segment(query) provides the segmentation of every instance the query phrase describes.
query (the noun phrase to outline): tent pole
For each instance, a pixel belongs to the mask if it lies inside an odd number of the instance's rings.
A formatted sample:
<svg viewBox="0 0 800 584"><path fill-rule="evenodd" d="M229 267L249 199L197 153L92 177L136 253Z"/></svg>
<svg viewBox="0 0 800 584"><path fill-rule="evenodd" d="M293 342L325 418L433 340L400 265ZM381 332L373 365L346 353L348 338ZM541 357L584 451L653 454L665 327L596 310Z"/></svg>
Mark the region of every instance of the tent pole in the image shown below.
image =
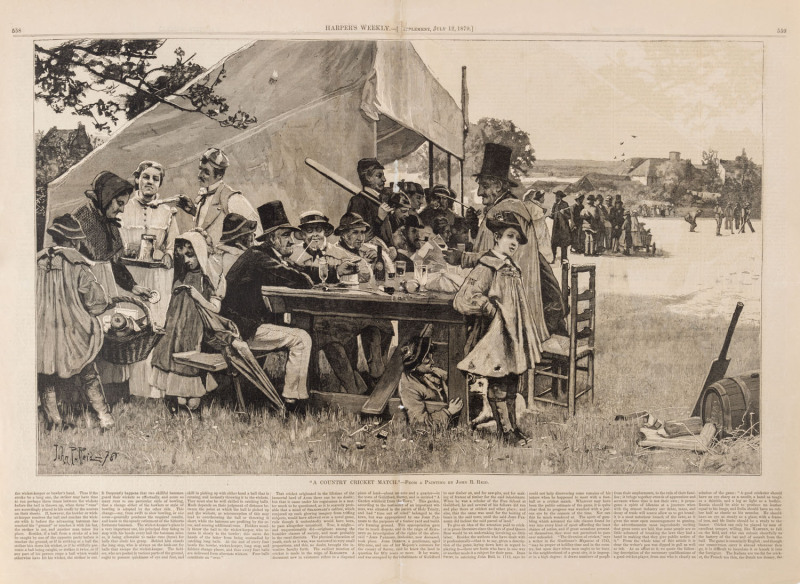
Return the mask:
<svg viewBox="0 0 800 584"><path fill-rule="evenodd" d="M451 189L451 155L448 151L447 156L447 185L448 189Z"/></svg>
<svg viewBox="0 0 800 584"><path fill-rule="evenodd" d="M463 159L460 159L460 175L461 191L460 196L462 205L461 206L462 215L465 213L464 198L465 187L464 182L464 165L467 157L466 146L467 138L469 127L468 104L467 71L467 67L462 65L462 81L461 104L463 123L462 146L462 153Z"/></svg>
<svg viewBox="0 0 800 584"><path fill-rule="evenodd" d="M429 188L432 189L434 182L434 166L433 168L434 160L434 146L432 141L429 141L429 154L428 158L429 166Z"/></svg>

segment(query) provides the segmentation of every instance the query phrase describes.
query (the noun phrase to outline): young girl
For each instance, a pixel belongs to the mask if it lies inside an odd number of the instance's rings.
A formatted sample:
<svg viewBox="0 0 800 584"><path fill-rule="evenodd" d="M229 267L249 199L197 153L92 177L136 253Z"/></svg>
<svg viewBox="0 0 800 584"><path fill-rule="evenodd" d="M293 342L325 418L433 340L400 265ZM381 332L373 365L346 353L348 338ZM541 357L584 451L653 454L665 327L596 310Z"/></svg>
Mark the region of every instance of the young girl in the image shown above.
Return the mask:
<svg viewBox="0 0 800 584"><path fill-rule="evenodd" d="M203 370L174 362L173 353L201 350L204 334L203 322L197 305L218 314L225 291L225 279L220 276L209 260L208 244L203 234L191 230L175 240L175 263L172 293L168 308L164 336L154 348L152 356L153 373L150 384L164 395L171 412L176 413L178 404L185 405L192 411L199 406L201 397L207 393Z"/></svg>
<svg viewBox="0 0 800 584"><path fill-rule="evenodd" d="M518 247L528 242L523 229L515 213L503 212L486 219L487 226L493 233L494 247L481 257L477 265L468 276L453 301L454 309L469 316L466 356L458 365L459 370L488 378L487 398L497 425L498 434L505 442L524 447L528 439L517 427L516 410L516 398L519 375L534 368L541 356L541 349L534 332L533 323L519 266L511 259Z"/></svg>

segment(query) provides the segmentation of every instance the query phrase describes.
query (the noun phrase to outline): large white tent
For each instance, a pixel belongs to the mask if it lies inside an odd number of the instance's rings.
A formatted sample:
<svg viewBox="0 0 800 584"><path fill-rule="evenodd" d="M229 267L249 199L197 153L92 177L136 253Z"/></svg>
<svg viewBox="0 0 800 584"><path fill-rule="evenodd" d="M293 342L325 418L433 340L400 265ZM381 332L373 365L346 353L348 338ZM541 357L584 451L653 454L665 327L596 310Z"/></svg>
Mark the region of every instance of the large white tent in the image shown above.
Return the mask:
<svg viewBox="0 0 800 584"><path fill-rule="evenodd" d="M70 211L85 200L84 193L98 173L106 169L128 178L141 160L156 160L165 166L166 176L162 190L163 196L197 193L197 168L202 152L213 145L222 148L232 160L225 182L242 191L255 207L276 198L282 200L293 222L302 211L316 207L337 222L351 196L303 163L308 156L357 184L356 163L359 158L376 156L385 164L410 154L427 141L456 158L463 160L463 119L458 105L425 65L409 41L256 41L229 55L206 73L213 79L224 67L225 78L216 91L228 100L232 111L240 109L256 117L257 123L244 130L225 127L198 113L184 112L160 103L133 119L96 150L48 186L48 217ZM188 216L179 213L182 228L188 227ZM278 80L269 81L276 71Z"/></svg>

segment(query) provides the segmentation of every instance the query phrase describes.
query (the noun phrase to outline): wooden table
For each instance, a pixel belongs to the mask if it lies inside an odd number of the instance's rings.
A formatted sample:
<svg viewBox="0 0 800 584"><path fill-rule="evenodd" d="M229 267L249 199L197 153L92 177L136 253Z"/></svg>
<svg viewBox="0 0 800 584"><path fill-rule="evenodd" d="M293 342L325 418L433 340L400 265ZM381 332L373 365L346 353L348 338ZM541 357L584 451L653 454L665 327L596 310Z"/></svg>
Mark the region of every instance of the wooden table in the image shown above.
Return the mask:
<svg viewBox="0 0 800 584"><path fill-rule="evenodd" d="M465 316L457 312L452 306L453 295L435 292L413 294L397 293L393 295L367 290L332 287L326 290L319 288L308 290L292 289L283 287L263 286L262 293L275 313L298 313L313 316L351 316L355 318L370 318L427 323L446 327L449 398L461 397L465 407L459 417L460 424L466 426L470 422L467 413L468 397L465 375L455 367L462 360L466 339L466 325ZM357 397L341 394L351 398Z"/></svg>

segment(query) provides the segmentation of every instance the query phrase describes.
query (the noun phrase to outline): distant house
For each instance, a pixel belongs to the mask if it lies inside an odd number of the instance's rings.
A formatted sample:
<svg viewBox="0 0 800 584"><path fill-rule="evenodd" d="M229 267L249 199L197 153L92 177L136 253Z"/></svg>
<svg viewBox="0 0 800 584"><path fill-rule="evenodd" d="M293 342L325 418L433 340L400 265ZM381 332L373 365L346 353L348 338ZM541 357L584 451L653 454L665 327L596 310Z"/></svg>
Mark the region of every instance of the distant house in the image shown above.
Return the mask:
<svg viewBox="0 0 800 584"><path fill-rule="evenodd" d="M585 175L576 182L568 186L565 190L566 193L587 192L618 189L625 184L630 184L630 177L612 174L590 173Z"/></svg>
<svg viewBox="0 0 800 584"><path fill-rule="evenodd" d="M77 128L72 130L65 130L52 127L40 140L36 150L37 187L43 187L59 176L86 156L94 148L83 124L79 123Z"/></svg>
<svg viewBox="0 0 800 584"><path fill-rule="evenodd" d="M669 152L669 158L651 158L631 159L639 164L631 165L630 169L623 174L632 180L646 186L653 187L660 186L666 183L691 180L695 175L697 171L689 159L682 160L679 152Z"/></svg>

